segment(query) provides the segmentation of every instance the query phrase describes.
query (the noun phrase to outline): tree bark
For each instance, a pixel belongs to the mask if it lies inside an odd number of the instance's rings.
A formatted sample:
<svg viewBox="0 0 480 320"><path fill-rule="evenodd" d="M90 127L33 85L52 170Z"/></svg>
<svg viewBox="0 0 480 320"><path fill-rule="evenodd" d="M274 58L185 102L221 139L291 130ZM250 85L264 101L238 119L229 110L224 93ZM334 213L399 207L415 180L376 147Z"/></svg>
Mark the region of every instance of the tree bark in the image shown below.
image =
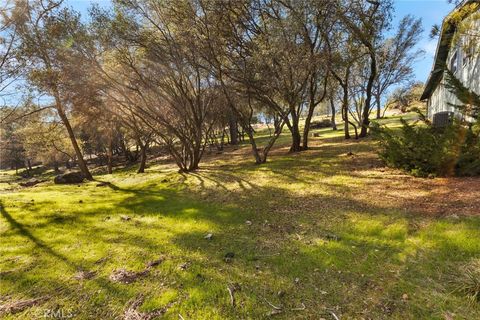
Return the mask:
<svg viewBox="0 0 480 320"><path fill-rule="evenodd" d="M108 174L112 174L113 170L113 140L110 133L107 154L108 159L107 160L107 166Z"/></svg>
<svg viewBox="0 0 480 320"><path fill-rule="evenodd" d="M31 175L30 170L31 172L31 166L29 164L29 160L27 159L24 164L26 173L29 178Z"/></svg>
<svg viewBox="0 0 480 320"><path fill-rule="evenodd" d="M93 181L93 178L86 164L79 146L70 123L65 113L64 112L63 107L60 102L58 96L55 97L56 103L56 108L59 115L63 123L66 128L71 142L76 154L77 158L78 164L82 173L87 180Z"/></svg>
<svg viewBox="0 0 480 320"><path fill-rule="evenodd" d="M245 130L247 131L247 135L252 148L252 152L255 159L255 164L261 164L265 162L266 160L266 156L262 158L257 147L253 132L253 130Z"/></svg>
<svg viewBox="0 0 480 320"><path fill-rule="evenodd" d="M349 87L345 86L343 88L343 93L342 112L342 116L344 123L344 135L345 139L350 139L349 127L348 110L348 88Z"/></svg>
<svg viewBox="0 0 480 320"><path fill-rule="evenodd" d="M376 119L380 119L382 118L381 111L381 103L380 98L377 94L376 99L377 112Z"/></svg>
<svg viewBox="0 0 480 320"><path fill-rule="evenodd" d="M299 115L296 114L296 112L291 112L292 122L290 128L292 139L292 143L290 148L290 152L298 152L303 150L301 144L301 137L299 127Z"/></svg>
<svg viewBox="0 0 480 320"><path fill-rule="evenodd" d="M190 163L188 167L188 171L194 171L198 169L199 169L199 165L201 158L201 141L199 140L197 141L196 142L194 148L193 146L192 158L190 159Z"/></svg>
<svg viewBox="0 0 480 320"><path fill-rule="evenodd" d="M57 173L61 172L60 171L59 169L58 162L55 160L53 164L54 168L54 172Z"/></svg>
<svg viewBox="0 0 480 320"><path fill-rule="evenodd" d="M311 119L312 119L315 108L315 106L314 102L310 102L307 116L305 120L305 125L303 135L303 150L307 150L308 148L308 142L310 127Z"/></svg>
<svg viewBox="0 0 480 320"><path fill-rule="evenodd" d="M331 113L332 113L331 116L332 128L335 132L337 130L336 121L335 122L336 112L333 98L330 99Z"/></svg>
<svg viewBox="0 0 480 320"><path fill-rule="evenodd" d="M140 165L138 171L137 169L137 173L144 173L145 171L147 155L147 149L146 145L142 144L140 146Z"/></svg>
<svg viewBox="0 0 480 320"><path fill-rule="evenodd" d="M238 143L238 133L237 120L235 114L232 112L231 111L229 118L229 126L230 140L230 144L233 145L237 145Z"/></svg>
<svg viewBox="0 0 480 320"><path fill-rule="evenodd" d="M359 136L361 138L367 136L370 122L369 116L371 105L372 92L374 80L375 80L377 71L376 60L375 53L370 50L370 57L371 61L370 66L370 74L366 90L366 98L364 107L362 115L362 119L361 123L362 125L361 130Z"/></svg>

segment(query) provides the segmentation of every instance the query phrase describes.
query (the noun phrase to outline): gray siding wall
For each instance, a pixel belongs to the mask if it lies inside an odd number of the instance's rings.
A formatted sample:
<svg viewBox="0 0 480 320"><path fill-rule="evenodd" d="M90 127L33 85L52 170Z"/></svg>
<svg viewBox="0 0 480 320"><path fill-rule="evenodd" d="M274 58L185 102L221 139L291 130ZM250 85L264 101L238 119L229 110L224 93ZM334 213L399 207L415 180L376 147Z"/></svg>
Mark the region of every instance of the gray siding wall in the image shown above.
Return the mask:
<svg viewBox="0 0 480 320"><path fill-rule="evenodd" d="M451 65L452 57L457 53L456 59L457 67L455 74L456 77L461 80L464 85L476 93L480 94L480 58L479 45L477 44L473 56L469 59L466 58L466 54L464 51L462 46L455 46L450 49L447 60L448 67ZM443 111L455 111L453 107L448 104L459 104L459 102L454 95L447 90L444 85L444 81L443 78L437 87L436 87L427 103L428 117L432 119L435 113ZM475 29L480 31L480 21L475 22ZM463 41L469 41L464 37L458 37Z"/></svg>

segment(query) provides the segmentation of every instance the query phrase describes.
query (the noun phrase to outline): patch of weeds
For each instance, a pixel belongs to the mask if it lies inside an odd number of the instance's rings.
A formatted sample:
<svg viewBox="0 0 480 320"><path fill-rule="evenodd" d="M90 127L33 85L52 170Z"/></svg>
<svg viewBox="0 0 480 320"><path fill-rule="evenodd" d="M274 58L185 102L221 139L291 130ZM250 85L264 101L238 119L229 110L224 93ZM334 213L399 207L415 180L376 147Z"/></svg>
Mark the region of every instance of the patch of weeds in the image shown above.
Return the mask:
<svg viewBox="0 0 480 320"><path fill-rule="evenodd" d="M475 303L480 303L480 259L474 259L469 262L461 267L458 273L455 277L454 284L455 282L455 291L464 295L470 300Z"/></svg>

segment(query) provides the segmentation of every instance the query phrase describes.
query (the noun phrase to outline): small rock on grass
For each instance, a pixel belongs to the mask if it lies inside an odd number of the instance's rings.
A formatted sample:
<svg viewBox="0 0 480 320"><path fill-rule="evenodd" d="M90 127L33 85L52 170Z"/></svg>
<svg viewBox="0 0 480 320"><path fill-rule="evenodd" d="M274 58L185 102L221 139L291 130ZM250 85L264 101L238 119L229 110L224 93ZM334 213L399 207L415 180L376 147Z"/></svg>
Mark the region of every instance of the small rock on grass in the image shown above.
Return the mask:
<svg viewBox="0 0 480 320"><path fill-rule="evenodd" d="M20 186L26 187L30 187L35 185L41 182L43 182L35 178L33 178L29 180L28 181L19 183Z"/></svg>
<svg viewBox="0 0 480 320"><path fill-rule="evenodd" d="M147 263L147 268L149 268L157 266L161 264L164 260L163 258L159 258L159 259L154 260Z"/></svg>
<svg viewBox="0 0 480 320"><path fill-rule="evenodd" d="M203 238L207 240L212 240L213 236L213 234L211 233L209 233Z"/></svg>
<svg viewBox="0 0 480 320"><path fill-rule="evenodd" d="M341 239L341 237L333 233L328 233L324 235L327 240L336 241L340 241Z"/></svg>
<svg viewBox="0 0 480 320"><path fill-rule="evenodd" d="M252 225L252 221L248 220L244 223L246 223L246 225L251 226Z"/></svg>
<svg viewBox="0 0 480 320"><path fill-rule="evenodd" d="M180 264L179 269L182 270L186 270L188 268L189 264L188 262L183 262L185 263Z"/></svg>
<svg viewBox="0 0 480 320"><path fill-rule="evenodd" d="M126 215L122 215L120 218L122 219L120 220L126 221L130 221L131 219L132 218Z"/></svg>
<svg viewBox="0 0 480 320"><path fill-rule="evenodd" d="M227 252L224 257L224 261L228 263L232 261L235 255L233 252Z"/></svg>

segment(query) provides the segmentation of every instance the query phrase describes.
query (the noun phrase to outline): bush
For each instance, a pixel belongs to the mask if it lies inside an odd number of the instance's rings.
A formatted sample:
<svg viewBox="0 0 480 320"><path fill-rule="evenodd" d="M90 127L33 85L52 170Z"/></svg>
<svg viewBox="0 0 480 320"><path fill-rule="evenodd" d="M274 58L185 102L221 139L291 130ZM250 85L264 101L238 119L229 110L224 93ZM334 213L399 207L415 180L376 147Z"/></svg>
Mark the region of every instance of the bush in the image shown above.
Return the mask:
<svg viewBox="0 0 480 320"><path fill-rule="evenodd" d="M309 126L310 129L316 129L327 128L332 127L332 121L329 119L323 119L319 121L312 121Z"/></svg>
<svg viewBox="0 0 480 320"><path fill-rule="evenodd" d="M380 140L381 150L379 154L387 165L405 170L415 176L425 177L430 176L475 175L480 175L480 149L479 136L471 127L467 128L456 121L448 127L440 129L433 127L427 123L423 125L409 124L401 118L402 126L399 133L374 123L372 130Z"/></svg>

